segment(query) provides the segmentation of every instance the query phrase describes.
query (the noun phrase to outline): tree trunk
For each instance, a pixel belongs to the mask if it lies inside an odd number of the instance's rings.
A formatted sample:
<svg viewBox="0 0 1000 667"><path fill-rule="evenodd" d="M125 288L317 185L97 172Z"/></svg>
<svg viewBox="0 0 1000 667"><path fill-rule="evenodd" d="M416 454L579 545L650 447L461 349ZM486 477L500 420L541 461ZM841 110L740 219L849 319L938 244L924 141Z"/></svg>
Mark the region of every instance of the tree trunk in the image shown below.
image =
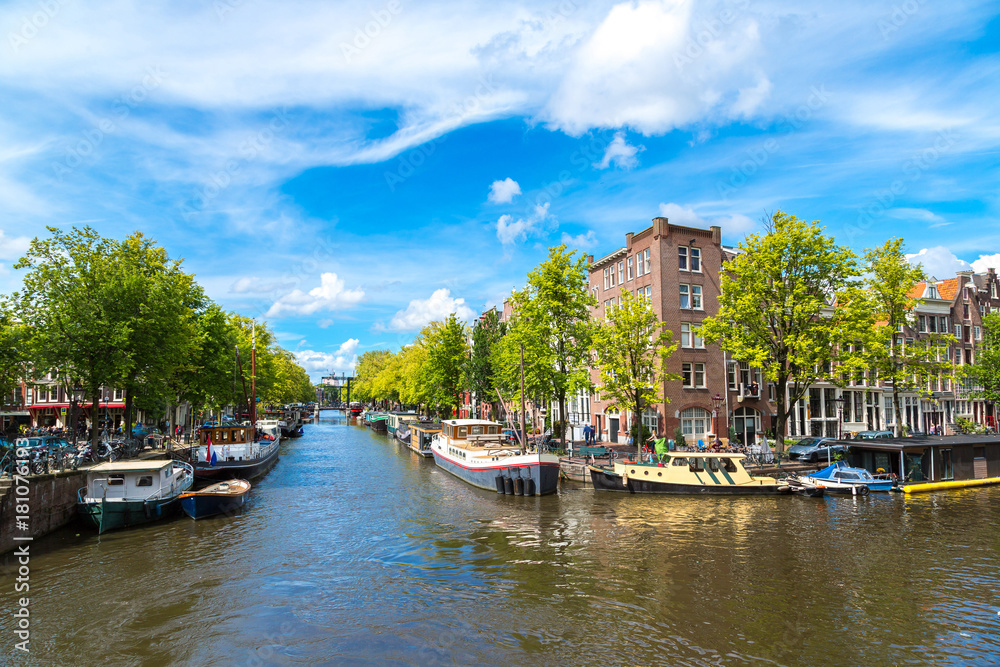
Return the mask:
<svg viewBox="0 0 1000 667"><path fill-rule="evenodd" d="M91 440L92 452L96 458L97 446L99 439L99 408L101 396L100 389L98 388L91 391L92 402L91 409Z"/></svg>
<svg viewBox="0 0 1000 667"><path fill-rule="evenodd" d="M786 412L786 404L787 380L782 381L781 377L776 385L777 413L775 423L775 431L774 435L776 448L780 451L784 451L784 434L787 417Z"/></svg>
<svg viewBox="0 0 1000 667"><path fill-rule="evenodd" d="M125 434L127 438L131 438L132 434L132 429L133 419L132 415L133 399L133 394L130 388L126 387L125 392L125 408L124 413L125 423Z"/></svg>

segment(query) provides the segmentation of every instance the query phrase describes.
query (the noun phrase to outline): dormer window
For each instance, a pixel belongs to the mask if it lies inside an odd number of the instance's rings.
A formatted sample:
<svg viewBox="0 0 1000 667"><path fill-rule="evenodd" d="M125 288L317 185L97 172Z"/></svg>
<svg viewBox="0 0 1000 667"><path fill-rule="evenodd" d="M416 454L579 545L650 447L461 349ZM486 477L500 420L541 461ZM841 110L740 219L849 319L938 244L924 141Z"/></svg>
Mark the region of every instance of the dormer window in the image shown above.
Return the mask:
<svg viewBox="0 0 1000 667"><path fill-rule="evenodd" d="M940 296L938 292L935 284L929 282L925 290L924 298L931 299L940 299Z"/></svg>

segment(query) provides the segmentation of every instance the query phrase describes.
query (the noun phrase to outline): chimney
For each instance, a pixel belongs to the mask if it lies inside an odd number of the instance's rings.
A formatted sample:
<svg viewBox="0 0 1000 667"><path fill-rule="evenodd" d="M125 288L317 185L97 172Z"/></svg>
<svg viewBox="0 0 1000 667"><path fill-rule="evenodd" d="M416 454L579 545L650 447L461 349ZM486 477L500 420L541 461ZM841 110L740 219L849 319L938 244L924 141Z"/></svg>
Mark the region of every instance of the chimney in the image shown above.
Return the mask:
<svg viewBox="0 0 1000 667"><path fill-rule="evenodd" d="M721 245L721 226L710 226L712 240L713 244L717 245Z"/></svg>
<svg viewBox="0 0 1000 667"><path fill-rule="evenodd" d="M654 237L658 237L664 235L668 232L669 226L668 219L664 217L656 217L652 219L653 225L653 233Z"/></svg>
<svg viewBox="0 0 1000 667"><path fill-rule="evenodd" d="M626 232L626 247L628 252L630 253L632 248L632 242L633 234L632 232L628 232L627 234Z"/></svg>

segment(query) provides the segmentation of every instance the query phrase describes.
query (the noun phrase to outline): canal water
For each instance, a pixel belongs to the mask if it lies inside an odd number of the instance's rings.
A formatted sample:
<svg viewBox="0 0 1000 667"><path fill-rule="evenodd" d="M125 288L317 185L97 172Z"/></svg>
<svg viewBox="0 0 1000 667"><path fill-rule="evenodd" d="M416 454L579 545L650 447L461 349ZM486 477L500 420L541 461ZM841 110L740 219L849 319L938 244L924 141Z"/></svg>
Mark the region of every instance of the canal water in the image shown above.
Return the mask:
<svg viewBox="0 0 1000 667"><path fill-rule="evenodd" d="M912 496L873 494L866 498L651 498L596 492L580 485L564 485L558 495L538 498L500 496L470 487L389 439L328 413L301 438L284 444L279 464L252 489L253 501L239 516L195 521L184 518L100 536L78 527L34 543L30 567L31 656L14 652L14 560L3 560L2 662L11 664L220 665L351 664L726 664L995 664L1000 661L1000 488Z"/></svg>

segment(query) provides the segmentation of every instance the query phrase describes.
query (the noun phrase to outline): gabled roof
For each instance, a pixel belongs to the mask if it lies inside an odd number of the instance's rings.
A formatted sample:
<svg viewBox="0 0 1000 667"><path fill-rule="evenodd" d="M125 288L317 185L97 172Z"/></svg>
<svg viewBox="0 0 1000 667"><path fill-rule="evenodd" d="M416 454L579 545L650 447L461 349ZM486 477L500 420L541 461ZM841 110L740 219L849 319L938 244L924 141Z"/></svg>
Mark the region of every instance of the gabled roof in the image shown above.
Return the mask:
<svg viewBox="0 0 1000 667"><path fill-rule="evenodd" d="M946 280L932 282L942 300L953 301L958 292L959 282L957 278L946 279ZM912 299L921 298L933 298L926 295L928 284L926 281L919 282L907 293L907 297Z"/></svg>

